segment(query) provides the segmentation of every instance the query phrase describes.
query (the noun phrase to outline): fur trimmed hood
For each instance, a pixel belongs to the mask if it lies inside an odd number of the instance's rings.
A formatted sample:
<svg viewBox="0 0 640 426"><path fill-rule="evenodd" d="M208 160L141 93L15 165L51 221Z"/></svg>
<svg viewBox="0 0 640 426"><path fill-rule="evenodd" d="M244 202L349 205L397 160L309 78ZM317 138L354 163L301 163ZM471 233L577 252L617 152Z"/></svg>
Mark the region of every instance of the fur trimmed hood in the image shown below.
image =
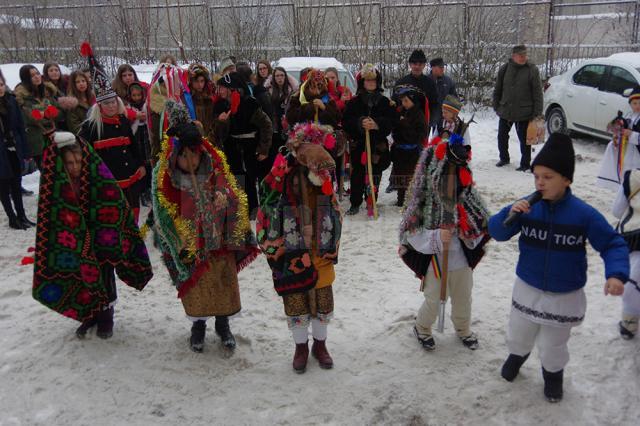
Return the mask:
<svg viewBox="0 0 640 426"><path fill-rule="evenodd" d="M33 94L20 82L14 89L14 93L19 104L23 105L28 98L34 98ZM53 83L49 82L43 82L45 89L44 93L46 97L54 97L59 95L59 91L57 87Z"/></svg>

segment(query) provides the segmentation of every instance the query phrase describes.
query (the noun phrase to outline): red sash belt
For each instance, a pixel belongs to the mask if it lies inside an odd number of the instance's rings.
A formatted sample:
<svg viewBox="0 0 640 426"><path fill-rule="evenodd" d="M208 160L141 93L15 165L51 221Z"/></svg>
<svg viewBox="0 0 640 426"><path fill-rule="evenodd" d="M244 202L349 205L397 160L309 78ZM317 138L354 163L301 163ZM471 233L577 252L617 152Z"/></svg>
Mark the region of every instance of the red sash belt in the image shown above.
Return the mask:
<svg viewBox="0 0 640 426"><path fill-rule="evenodd" d="M121 189L125 189L131 186L143 178L141 169L139 167L137 170L130 178L122 180L117 181L117 182Z"/></svg>
<svg viewBox="0 0 640 426"><path fill-rule="evenodd" d="M122 137L118 137L100 140L93 143L94 150L98 150L110 148L118 146L124 146L132 144L129 137L120 136Z"/></svg>

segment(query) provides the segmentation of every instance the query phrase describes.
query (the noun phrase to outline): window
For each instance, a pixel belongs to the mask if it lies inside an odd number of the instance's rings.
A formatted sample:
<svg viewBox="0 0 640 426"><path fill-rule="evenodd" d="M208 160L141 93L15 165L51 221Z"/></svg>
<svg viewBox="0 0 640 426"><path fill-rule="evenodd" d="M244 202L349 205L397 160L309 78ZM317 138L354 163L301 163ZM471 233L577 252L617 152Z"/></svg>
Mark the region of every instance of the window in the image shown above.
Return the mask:
<svg viewBox="0 0 640 426"><path fill-rule="evenodd" d="M637 85L636 79L626 70L620 67L612 66L609 77L606 81L604 85L604 90L608 92L618 93L618 94L622 95L625 90L633 87Z"/></svg>
<svg viewBox="0 0 640 426"><path fill-rule="evenodd" d="M587 65L583 67L577 72L573 75L573 82L578 85L588 86L591 87L598 88L601 80L605 72L606 67L603 65L598 65L594 64L592 65Z"/></svg>

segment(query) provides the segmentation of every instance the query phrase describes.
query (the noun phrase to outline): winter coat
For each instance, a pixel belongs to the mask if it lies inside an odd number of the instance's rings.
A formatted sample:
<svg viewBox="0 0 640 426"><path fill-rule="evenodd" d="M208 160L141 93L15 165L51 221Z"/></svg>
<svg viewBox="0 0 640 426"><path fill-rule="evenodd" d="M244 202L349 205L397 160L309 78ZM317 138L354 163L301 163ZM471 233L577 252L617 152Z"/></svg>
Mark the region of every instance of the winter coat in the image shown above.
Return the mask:
<svg viewBox="0 0 640 426"><path fill-rule="evenodd" d="M424 112L415 106L409 110L400 114L404 116L399 119L392 133L394 143L391 149L391 158L393 162L393 166L391 174L394 177L408 177L408 181L413 174L423 146L423 144L428 132L428 125L425 121Z"/></svg>
<svg viewBox="0 0 640 426"><path fill-rule="evenodd" d="M435 82L438 95L438 102L441 106L447 95L458 96L455 83L451 77L444 75L438 78L434 77L430 72L429 77ZM442 111L440 107L430 116L431 126L435 125L441 120L442 116Z"/></svg>
<svg viewBox="0 0 640 426"><path fill-rule="evenodd" d="M0 98L0 113L1 117L0 128L0 179L10 179L20 177L15 175L9 159L8 147L8 134L14 142L11 145L15 146L15 151L21 166L24 159L28 156L29 148L27 142L23 117L14 95L6 91L4 98Z"/></svg>
<svg viewBox="0 0 640 426"><path fill-rule="evenodd" d="M242 142L234 141L234 136L256 133L254 137L248 139L255 139L257 143L256 150L256 154L268 155L272 141L272 134L273 130L270 117L263 111L255 98L248 96L244 96L241 100L240 104L236 113L231 115L226 121L216 119L215 124L215 132L220 141L224 141L223 145L230 143L244 143ZM214 105L214 115L218 117L220 113L229 111L230 105L228 101L220 98ZM244 142L249 142L246 138Z"/></svg>
<svg viewBox="0 0 640 426"><path fill-rule="evenodd" d="M16 86L15 91L16 100L21 109L26 127L26 134L30 152L28 156L41 156L44 147L46 138L44 134L51 123L45 123L46 120L37 120L33 118L32 111L36 109L43 111L47 106L52 105L59 109L57 99L60 94L55 85L49 82L43 82L44 86L44 99L38 99L21 83ZM61 110L56 119L56 124L65 122L65 115Z"/></svg>
<svg viewBox="0 0 640 426"><path fill-rule="evenodd" d="M100 156L111 172L121 188L125 189L142 179L139 175L138 169L144 164L143 160L140 156L140 148L135 144L136 140L133 134L129 120L123 114L112 118L102 118L103 122L103 130L100 138L97 134L97 129L88 122L84 123L80 132L80 136L89 143Z"/></svg>
<svg viewBox="0 0 640 426"><path fill-rule="evenodd" d="M500 118L504 119L510 122L515 122L528 121L538 116L542 116L543 102L543 95L541 82L538 68L534 64L528 63L521 65L516 64L513 60L509 60L509 62L501 67L498 72L495 88L493 94L493 108Z"/></svg>
<svg viewBox="0 0 640 426"><path fill-rule="evenodd" d="M88 112L92 105L84 102L80 102L78 99L77 105L66 113L66 124L69 131L77 135L81 131L82 123L87 117Z"/></svg>
<svg viewBox="0 0 640 426"><path fill-rule="evenodd" d="M312 101L317 98L322 99L325 106L325 110L318 110L318 122L322 125L330 125L336 130L341 120L341 115L336 104L330 97L328 93L324 93L321 97L315 97L305 93L307 103L302 105L300 99L300 91L298 90L292 94L286 114L286 118L290 128L293 128L297 123L308 122L314 122L316 109Z"/></svg>
<svg viewBox="0 0 640 426"><path fill-rule="evenodd" d="M437 110L440 110L441 105L438 100L438 92L436 84L429 76L423 74L417 77L410 74L396 81L396 86L401 85L411 85L421 90L428 99L430 115L432 117L438 114ZM398 104L400 104L399 99L394 98L394 101Z"/></svg>
<svg viewBox="0 0 640 426"><path fill-rule="evenodd" d="M626 283L629 275L629 256L626 242L597 210L572 194L569 188L563 198L554 203L544 200L533 205L530 213L521 215L511 226L505 228L502 224L512 207L508 206L489 219L489 234L498 241L506 241L520 232L519 247L520 253L516 271L517 276L529 285L543 291L558 293L567 293L584 287L587 277L586 241L589 240L593 248L599 252L604 261L606 278L615 277Z"/></svg>
<svg viewBox="0 0 640 426"><path fill-rule="evenodd" d="M370 93L365 92L358 95L347 102L344 113L342 123L343 128L351 139L350 146L352 153L352 158L359 160L361 155L366 149L365 145L366 133L362 126L363 119L370 116L377 124L379 129L369 131L372 154L372 163L376 165L383 170L389 166L390 160L389 148L387 137L395 126L398 120L398 116L389 99L378 92Z"/></svg>

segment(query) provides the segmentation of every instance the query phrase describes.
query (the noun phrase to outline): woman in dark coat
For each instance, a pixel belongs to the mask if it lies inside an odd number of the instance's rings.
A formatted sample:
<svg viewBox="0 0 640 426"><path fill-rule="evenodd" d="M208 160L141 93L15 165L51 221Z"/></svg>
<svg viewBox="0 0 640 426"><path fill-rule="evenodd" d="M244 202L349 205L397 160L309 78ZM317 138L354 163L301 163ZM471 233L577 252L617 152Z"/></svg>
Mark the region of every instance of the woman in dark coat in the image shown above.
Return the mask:
<svg viewBox="0 0 640 426"><path fill-rule="evenodd" d="M22 200L21 185L23 160L29 155L24 123L21 112L14 95L8 91L4 78L0 75L0 200L9 220L9 226L14 229L26 229L36 224L27 219Z"/></svg>
<svg viewBox="0 0 640 426"><path fill-rule="evenodd" d="M365 194L365 177L367 173L366 165L365 146L366 130L369 130L371 149L373 182L377 192L383 171L390 166L390 154L387 138L397 121L397 114L389 99L382 95L382 79L380 73L370 64L366 64L357 76L358 86L357 95L346 104L342 122L343 127L352 140L350 145L352 170L351 175L351 191L350 198L351 206L346 215L352 215L357 214Z"/></svg>

